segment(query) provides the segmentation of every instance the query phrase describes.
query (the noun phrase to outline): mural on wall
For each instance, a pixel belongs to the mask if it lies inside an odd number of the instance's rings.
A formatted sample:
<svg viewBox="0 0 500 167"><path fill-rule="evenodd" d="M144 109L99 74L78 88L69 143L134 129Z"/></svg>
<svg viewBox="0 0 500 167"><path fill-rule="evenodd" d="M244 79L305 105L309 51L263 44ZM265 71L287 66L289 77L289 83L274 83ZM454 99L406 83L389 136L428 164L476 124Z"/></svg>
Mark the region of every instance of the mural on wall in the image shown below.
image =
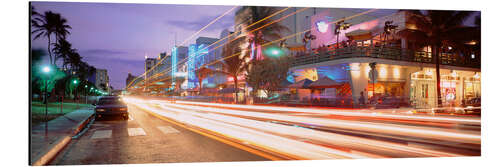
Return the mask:
<svg viewBox="0 0 500 167"><path fill-rule="evenodd" d="M297 82L302 80L304 79L308 79L314 81L318 80L319 78L326 77L339 82L347 81L348 77L347 76L349 68L344 68L349 65L347 64L337 64L339 65L327 66L323 66L312 68L308 68L295 70L293 71L291 76L289 77L293 77L293 79L289 78L288 81L293 82L293 81Z"/></svg>

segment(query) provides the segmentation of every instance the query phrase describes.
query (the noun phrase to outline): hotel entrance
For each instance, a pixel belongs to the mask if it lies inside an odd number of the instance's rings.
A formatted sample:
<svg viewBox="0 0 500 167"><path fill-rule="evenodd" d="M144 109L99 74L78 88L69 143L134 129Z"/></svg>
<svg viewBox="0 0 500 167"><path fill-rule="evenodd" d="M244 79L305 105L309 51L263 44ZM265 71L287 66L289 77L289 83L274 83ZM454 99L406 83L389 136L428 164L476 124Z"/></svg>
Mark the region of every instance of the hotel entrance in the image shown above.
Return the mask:
<svg viewBox="0 0 500 167"><path fill-rule="evenodd" d="M462 106L469 100L475 98L480 98L481 94L479 72L463 71L442 69L441 73L441 84L440 82L442 105L444 107L453 107ZM435 69L428 69L411 74L410 97L411 104L416 108L432 108L437 107L437 97L435 73Z"/></svg>

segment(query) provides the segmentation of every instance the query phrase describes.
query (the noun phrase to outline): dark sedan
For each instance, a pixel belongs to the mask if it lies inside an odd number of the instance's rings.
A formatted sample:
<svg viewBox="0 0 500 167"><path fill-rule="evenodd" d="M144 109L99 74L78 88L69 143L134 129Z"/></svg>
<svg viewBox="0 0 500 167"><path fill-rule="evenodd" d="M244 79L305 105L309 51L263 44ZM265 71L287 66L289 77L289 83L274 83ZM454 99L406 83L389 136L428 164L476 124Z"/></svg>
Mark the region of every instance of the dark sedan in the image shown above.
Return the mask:
<svg viewBox="0 0 500 167"><path fill-rule="evenodd" d="M121 116L125 119L128 119L128 110L127 106L121 98L116 96L104 96L106 97L101 97L98 101L95 108L95 112L98 119L104 116L109 116L113 115L117 116Z"/></svg>

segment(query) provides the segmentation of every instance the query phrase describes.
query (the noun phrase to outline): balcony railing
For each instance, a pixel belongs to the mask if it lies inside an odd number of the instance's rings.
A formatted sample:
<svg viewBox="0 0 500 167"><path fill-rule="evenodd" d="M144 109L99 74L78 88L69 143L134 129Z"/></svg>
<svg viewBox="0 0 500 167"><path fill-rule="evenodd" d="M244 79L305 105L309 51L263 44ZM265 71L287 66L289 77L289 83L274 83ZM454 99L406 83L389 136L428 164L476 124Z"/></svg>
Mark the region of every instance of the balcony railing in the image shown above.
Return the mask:
<svg viewBox="0 0 500 167"><path fill-rule="evenodd" d="M392 60L412 62L425 63L430 63L435 64L435 60L433 59L430 52L418 51L406 49L390 47L374 46L349 46L336 49L330 48L325 47L321 49L314 50L310 53L300 52L293 54L295 58L294 62L292 64L293 67L298 66L312 64L329 61L342 59L349 58L361 58L365 57L370 58L376 58ZM478 60L464 58L453 53L441 53L441 64L446 65L458 66L465 67L480 68L480 61Z"/></svg>

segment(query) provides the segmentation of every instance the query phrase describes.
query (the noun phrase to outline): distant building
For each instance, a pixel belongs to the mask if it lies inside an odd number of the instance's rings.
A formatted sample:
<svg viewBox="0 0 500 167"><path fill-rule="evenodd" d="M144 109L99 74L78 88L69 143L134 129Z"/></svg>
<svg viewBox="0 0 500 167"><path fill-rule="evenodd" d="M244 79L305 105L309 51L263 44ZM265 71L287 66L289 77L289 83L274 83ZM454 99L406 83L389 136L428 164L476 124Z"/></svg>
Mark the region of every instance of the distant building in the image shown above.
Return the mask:
<svg viewBox="0 0 500 167"><path fill-rule="evenodd" d="M179 71L184 71L186 70L182 70L184 66L185 62L187 62L188 52L188 47L182 46L176 46L172 48L171 55L171 75L173 76L172 79L172 87L179 86L183 83L177 83L176 78L179 77L185 77L181 75L180 75Z"/></svg>
<svg viewBox="0 0 500 167"><path fill-rule="evenodd" d="M126 86L125 84L126 87L130 85L130 84L137 76L132 75L130 72L129 72L126 79Z"/></svg>
<svg viewBox="0 0 500 167"><path fill-rule="evenodd" d="M149 77L155 74L156 70L156 67L155 70L150 70L157 64L158 60L156 58L152 58L148 57L145 60L145 71L149 72L147 73L147 77Z"/></svg>
<svg viewBox="0 0 500 167"><path fill-rule="evenodd" d="M95 75L91 76L92 77L88 80L92 83L100 90L105 92L109 92L110 91L109 78L108 74L106 69L96 69Z"/></svg>

